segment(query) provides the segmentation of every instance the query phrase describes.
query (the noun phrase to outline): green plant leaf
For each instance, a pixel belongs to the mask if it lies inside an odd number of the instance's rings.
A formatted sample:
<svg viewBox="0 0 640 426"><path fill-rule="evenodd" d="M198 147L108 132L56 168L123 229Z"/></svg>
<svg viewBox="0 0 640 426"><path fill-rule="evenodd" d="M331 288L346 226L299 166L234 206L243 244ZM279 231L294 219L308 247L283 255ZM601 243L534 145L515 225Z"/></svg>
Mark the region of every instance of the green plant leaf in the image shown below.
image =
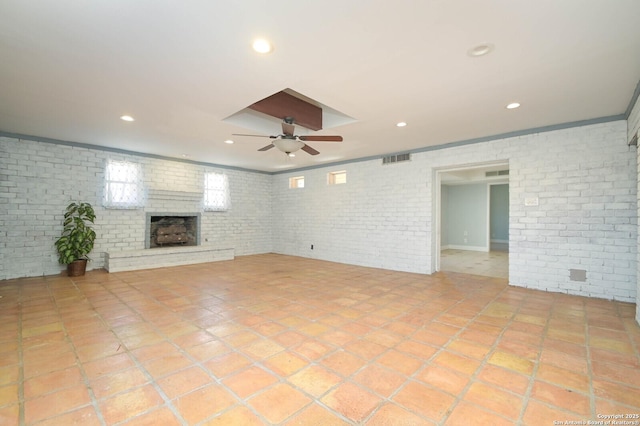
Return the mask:
<svg viewBox="0 0 640 426"><path fill-rule="evenodd" d="M64 214L63 229L61 236L56 240L54 244L58 253L59 263L67 264L79 259L88 259L88 254L93 249L96 236L95 231L86 223L94 223L95 217L95 213L90 203L76 203L74 202L68 205Z"/></svg>

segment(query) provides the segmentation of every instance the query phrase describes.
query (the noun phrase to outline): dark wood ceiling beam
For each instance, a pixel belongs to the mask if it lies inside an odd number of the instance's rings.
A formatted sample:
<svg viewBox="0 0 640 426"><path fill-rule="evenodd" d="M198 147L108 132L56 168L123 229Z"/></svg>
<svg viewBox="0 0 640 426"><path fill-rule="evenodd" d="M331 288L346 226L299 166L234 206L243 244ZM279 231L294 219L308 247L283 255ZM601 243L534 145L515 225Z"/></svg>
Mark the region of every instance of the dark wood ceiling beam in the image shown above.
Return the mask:
<svg viewBox="0 0 640 426"><path fill-rule="evenodd" d="M296 124L315 131L322 129L322 109L319 107L289 94L285 92L281 91L249 106L248 108L280 119L288 117L293 117Z"/></svg>

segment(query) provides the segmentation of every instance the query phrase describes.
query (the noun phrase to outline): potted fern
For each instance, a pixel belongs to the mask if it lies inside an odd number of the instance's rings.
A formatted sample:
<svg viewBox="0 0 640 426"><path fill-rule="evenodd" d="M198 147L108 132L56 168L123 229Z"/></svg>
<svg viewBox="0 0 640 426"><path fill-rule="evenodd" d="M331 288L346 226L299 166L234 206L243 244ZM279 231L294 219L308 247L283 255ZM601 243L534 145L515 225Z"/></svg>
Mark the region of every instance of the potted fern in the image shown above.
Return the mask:
<svg viewBox="0 0 640 426"><path fill-rule="evenodd" d="M58 259L61 264L67 265L67 270L68 276L81 276L85 274L87 261L90 260L88 255L93 249L96 233L89 224L93 224L96 216L93 207L88 203L79 203L73 202L67 206L64 216L63 228L62 235L54 242L58 253Z"/></svg>

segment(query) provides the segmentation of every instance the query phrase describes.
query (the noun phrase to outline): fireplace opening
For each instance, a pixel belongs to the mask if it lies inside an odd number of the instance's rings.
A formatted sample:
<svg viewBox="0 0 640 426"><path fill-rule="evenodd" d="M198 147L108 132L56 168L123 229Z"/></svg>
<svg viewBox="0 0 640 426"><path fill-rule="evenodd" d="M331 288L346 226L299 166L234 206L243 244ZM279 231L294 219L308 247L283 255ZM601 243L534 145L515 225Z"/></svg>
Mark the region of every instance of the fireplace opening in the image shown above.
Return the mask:
<svg viewBox="0 0 640 426"><path fill-rule="evenodd" d="M199 215L179 215L148 215L147 221L148 225L147 229L148 233L148 237L146 242L147 248L154 248L184 246L195 246L199 244Z"/></svg>

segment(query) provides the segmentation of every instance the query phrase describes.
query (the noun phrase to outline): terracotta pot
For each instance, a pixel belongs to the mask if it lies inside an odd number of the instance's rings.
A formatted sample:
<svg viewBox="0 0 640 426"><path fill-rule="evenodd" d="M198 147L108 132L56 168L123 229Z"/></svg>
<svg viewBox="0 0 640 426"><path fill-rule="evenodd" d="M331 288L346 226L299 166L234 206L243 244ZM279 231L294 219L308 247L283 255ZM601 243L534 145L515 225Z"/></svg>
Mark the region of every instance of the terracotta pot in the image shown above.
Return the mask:
<svg viewBox="0 0 640 426"><path fill-rule="evenodd" d="M67 265L67 273L69 277L74 277L81 276L85 275L87 260L85 259L79 259Z"/></svg>

